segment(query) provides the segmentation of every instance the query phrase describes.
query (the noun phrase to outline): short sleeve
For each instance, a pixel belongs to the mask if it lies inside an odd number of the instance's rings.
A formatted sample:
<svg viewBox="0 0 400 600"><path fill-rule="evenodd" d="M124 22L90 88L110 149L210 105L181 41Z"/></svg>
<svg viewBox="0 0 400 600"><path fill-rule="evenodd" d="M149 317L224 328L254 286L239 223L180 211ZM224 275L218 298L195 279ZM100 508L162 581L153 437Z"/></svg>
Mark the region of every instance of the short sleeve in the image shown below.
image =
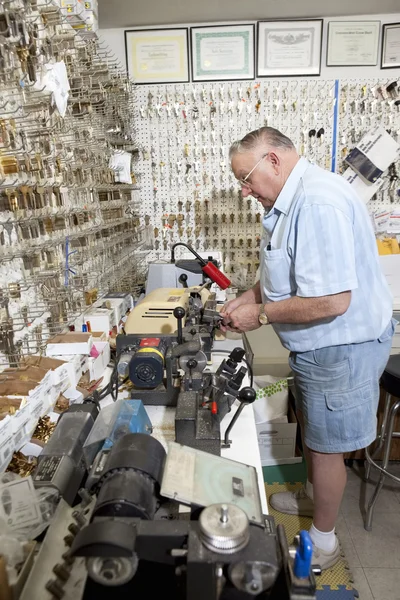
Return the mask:
<svg viewBox="0 0 400 600"><path fill-rule="evenodd" d="M294 271L297 288L296 295L304 297L317 297L335 294L358 288L356 269L354 236L351 218L341 210L329 204L311 204L303 206L299 213L296 225L296 239L294 251Z"/></svg>

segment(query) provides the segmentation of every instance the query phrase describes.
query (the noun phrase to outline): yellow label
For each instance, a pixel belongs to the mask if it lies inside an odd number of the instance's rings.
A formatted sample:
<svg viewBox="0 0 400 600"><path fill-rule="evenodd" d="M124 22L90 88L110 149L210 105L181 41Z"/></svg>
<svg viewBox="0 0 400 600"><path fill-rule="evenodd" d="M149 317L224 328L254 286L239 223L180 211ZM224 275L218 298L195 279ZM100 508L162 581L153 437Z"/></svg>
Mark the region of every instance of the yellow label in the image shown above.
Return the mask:
<svg viewBox="0 0 400 600"><path fill-rule="evenodd" d="M154 348L146 347L148 348L145 347L138 349L137 353L148 353L152 352L158 354L164 362L164 357L163 355L158 349Z"/></svg>

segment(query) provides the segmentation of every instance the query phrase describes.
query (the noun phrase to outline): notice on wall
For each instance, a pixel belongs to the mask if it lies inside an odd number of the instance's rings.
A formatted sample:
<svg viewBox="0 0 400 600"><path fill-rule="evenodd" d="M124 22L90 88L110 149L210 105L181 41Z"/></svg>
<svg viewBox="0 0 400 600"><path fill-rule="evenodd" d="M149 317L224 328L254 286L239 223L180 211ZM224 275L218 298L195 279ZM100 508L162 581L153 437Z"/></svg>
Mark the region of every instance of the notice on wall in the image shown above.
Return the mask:
<svg viewBox="0 0 400 600"><path fill-rule="evenodd" d="M370 183L376 183L389 166L400 157L400 147L393 137L389 135L383 127L377 126L365 135L350 152L345 161L356 173L366 181Z"/></svg>

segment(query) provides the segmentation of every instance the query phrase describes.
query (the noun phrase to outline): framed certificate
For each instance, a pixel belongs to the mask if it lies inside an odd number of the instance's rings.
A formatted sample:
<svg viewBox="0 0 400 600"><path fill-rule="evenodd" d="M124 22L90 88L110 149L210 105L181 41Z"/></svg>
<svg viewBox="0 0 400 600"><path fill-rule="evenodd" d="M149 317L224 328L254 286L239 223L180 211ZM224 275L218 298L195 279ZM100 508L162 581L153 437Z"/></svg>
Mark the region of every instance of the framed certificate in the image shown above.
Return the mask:
<svg viewBox="0 0 400 600"><path fill-rule="evenodd" d="M255 79L254 58L255 47L254 40L255 24L246 24L242 25L191 27L191 45L192 77L193 81L234 80Z"/></svg>
<svg viewBox="0 0 400 600"><path fill-rule="evenodd" d="M382 41L381 69L400 67L400 23L383 24Z"/></svg>
<svg viewBox="0 0 400 600"><path fill-rule="evenodd" d="M327 60L327 66L372 66L377 65L378 59L378 52L380 29L380 21L331 21L328 25Z"/></svg>
<svg viewBox="0 0 400 600"><path fill-rule="evenodd" d="M177 83L189 81L188 38L188 28L183 28L165 29L147 29L125 30L125 38L126 58L128 75L138 84Z"/></svg>
<svg viewBox="0 0 400 600"><path fill-rule="evenodd" d="M307 20L258 21L257 77L296 76L320 76L321 60L322 28L323 19Z"/></svg>

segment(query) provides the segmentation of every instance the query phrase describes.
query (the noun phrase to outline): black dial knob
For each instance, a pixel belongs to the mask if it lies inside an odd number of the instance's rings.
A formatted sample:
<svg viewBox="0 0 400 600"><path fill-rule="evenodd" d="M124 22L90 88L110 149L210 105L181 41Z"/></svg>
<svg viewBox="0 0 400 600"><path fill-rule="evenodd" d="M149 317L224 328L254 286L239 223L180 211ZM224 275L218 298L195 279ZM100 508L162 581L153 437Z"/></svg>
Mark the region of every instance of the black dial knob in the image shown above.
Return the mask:
<svg viewBox="0 0 400 600"><path fill-rule="evenodd" d="M178 320L182 320L184 317L186 313L184 308L179 306L175 308L173 312L174 317Z"/></svg>
<svg viewBox="0 0 400 600"><path fill-rule="evenodd" d="M198 363L194 358L190 358L187 363L187 367L191 370L195 369L197 367Z"/></svg>
<svg viewBox="0 0 400 600"><path fill-rule="evenodd" d="M248 404L253 403L256 399L256 393L254 389L250 387L244 387L244 388L240 390L238 400L239 398L240 402L246 403Z"/></svg>

